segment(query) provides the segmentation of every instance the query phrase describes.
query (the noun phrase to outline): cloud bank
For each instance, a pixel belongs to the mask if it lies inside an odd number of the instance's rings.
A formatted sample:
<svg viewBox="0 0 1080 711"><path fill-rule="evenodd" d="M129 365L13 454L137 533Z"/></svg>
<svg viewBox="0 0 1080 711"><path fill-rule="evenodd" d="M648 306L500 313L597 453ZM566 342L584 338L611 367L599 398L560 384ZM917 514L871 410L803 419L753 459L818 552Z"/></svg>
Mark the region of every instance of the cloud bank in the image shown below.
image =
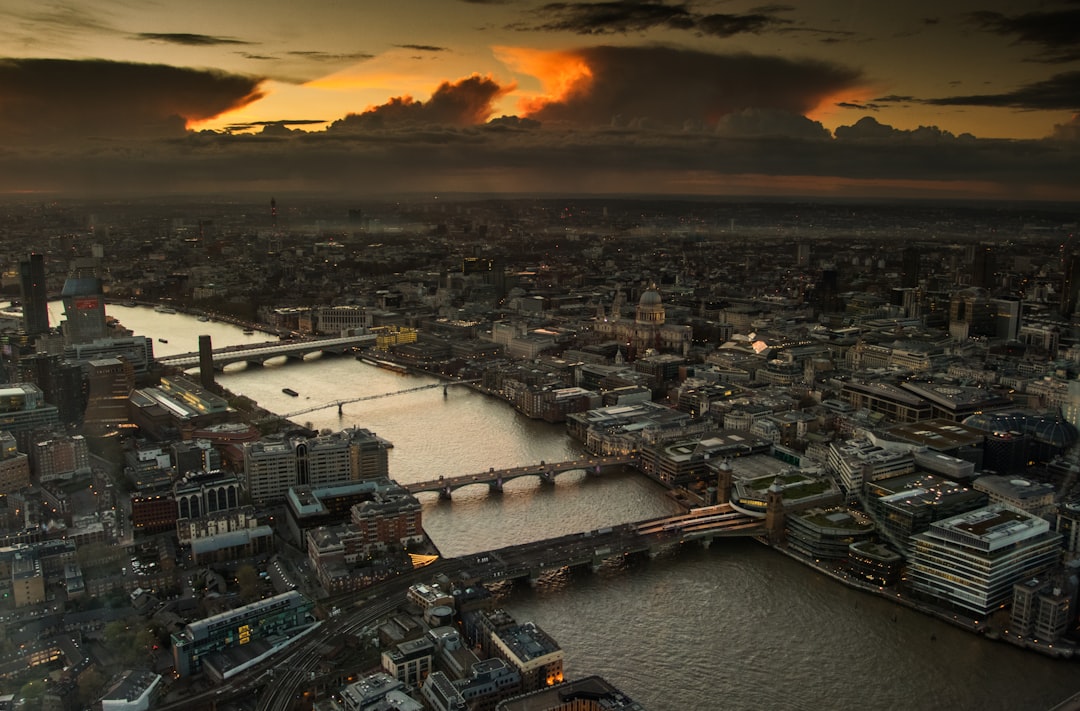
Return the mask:
<svg viewBox="0 0 1080 711"><path fill-rule="evenodd" d="M863 195L1080 200L1080 132L1078 118L1049 129L1043 140L990 140L925 126L906 131L866 117L831 132L806 114L839 95L861 89L865 81L859 71L829 63L739 54L714 54L663 47L640 48L597 46L562 52L518 52L519 69L536 71L545 88L516 115L499 115L498 102L516 88L514 84L478 74L443 82L422 100L403 95L329 123L314 118L246 123L252 134L184 131L184 123L243 105L259 95L259 78L147 65L43 60L0 60L0 93L14 99L0 104L0 129L32 140L0 147L0 191L50 191L91 194L307 190L338 194L480 192ZM1009 105L1053 102L1054 91L1067 96L1071 75L1063 73L1047 84L1034 84L995 98ZM53 141L56 136L103 137L108 140ZM990 101L984 97L945 97L951 103ZM929 100L912 97L882 97L874 102Z"/></svg>
<svg viewBox="0 0 1080 711"><path fill-rule="evenodd" d="M261 98L259 78L214 71L186 69L172 66L115 62L99 60L21 59L0 59L0 135L22 142L74 143L96 138L132 139L182 137L188 122L208 119Z"/></svg>

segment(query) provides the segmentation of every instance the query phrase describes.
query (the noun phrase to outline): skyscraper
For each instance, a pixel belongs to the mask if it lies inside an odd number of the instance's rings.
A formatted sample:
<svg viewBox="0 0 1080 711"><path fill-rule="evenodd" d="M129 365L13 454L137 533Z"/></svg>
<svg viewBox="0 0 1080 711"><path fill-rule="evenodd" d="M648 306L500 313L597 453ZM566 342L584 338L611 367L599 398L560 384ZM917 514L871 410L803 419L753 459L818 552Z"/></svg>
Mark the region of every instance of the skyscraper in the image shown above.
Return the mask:
<svg viewBox="0 0 1080 711"><path fill-rule="evenodd" d="M33 253L25 260L19 262L21 295L23 312L23 323L25 332L30 335L36 335L49 332L49 323L44 258L43 254Z"/></svg>
<svg viewBox="0 0 1080 711"><path fill-rule="evenodd" d="M96 276L88 275L82 268L76 267L63 286L62 295L65 311L64 333L65 345L70 346L75 344L88 343L107 336L104 292L102 280Z"/></svg>

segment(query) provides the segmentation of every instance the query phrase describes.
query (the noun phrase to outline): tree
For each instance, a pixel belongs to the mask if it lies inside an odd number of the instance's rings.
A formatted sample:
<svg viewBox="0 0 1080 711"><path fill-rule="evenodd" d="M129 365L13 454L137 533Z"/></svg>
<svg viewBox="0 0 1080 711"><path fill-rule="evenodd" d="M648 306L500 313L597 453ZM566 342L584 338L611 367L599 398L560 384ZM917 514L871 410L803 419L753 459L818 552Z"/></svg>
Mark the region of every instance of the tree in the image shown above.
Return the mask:
<svg viewBox="0 0 1080 711"><path fill-rule="evenodd" d="M78 676L79 699L84 707L89 707L102 693L106 680L94 665Z"/></svg>
<svg viewBox="0 0 1080 711"><path fill-rule="evenodd" d="M241 596L247 601L251 601L257 598L259 578L258 573L254 567L249 564L244 564L237 570L236 577Z"/></svg>

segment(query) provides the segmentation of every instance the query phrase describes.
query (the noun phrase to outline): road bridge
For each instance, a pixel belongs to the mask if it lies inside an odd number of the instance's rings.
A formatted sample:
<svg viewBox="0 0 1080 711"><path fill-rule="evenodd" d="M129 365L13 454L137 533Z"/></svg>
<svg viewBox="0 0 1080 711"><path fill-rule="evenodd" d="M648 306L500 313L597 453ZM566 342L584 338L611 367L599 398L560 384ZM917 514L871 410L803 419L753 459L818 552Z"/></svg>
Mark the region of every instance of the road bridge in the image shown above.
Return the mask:
<svg viewBox="0 0 1080 711"><path fill-rule="evenodd" d="M272 341L255 344L246 344L211 350L214 370L221 371L226 365L242 362L252 365L262 365L268 360L283 356L289 359L300 360L313 353L319 352L324 354L337 355L351 353L374 344L376 339L375 335L361 335L348 337L281 341ZM198 351L183 354L158 358L156 360L163 365L186 369L200 366Z"/></svg>
<svg viewBox="0 0 1080 711"><path fill-rule="evenodd" d="M707 544L716 538L761 536L765 534L764 521L735 511L726 504L695 509L681 514L610 527L438 561L427 567L412 570L335 600L341 612L333 621L334 632L350 635L375 624L403 604L408 586L440 574L456 579L474 580L481 583L520 579L535 581L545 572L573 567L598 568L606 560L641 554L651 557L669 548L696 541ZM311 685L313 674L322 659L318 648L326 642L326 635L308 635L275 656L242 672L219 686L161 703L161 711L182 711L193 708L211 708L239 699L250 699L257 694L257 708L266 711L286 711L300 701L301 691Z"/></svg>
<svg viewBox="0 0 1080 711"><path fill-rule="evenodd" d="M491 491L501 492L506 482L523 477L536 477L544 484L553 484L557 476L565 472L582 470L592 474L598 474L608 467L638 464L637 454L611 456L593 457L554 463L547 463L543 461L536 465L530 465L501 469L490 469L486 472L448 477L442 476L432 480L403 484L404 488L413 494L424 492L438 492L440 498L450 500L454 490L473 485L487 485Z"/></svg>

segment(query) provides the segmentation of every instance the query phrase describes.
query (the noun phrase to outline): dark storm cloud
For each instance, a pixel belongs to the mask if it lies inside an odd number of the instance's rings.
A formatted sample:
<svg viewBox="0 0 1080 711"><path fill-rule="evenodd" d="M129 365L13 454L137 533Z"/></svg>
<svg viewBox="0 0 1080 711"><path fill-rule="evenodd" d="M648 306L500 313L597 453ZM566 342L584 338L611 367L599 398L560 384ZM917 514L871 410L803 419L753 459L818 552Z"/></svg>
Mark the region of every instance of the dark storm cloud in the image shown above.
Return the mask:
<svg viewBox="0 0 1080 711"><path fill-rule="evenodd" d="M493 78L473 75L453 83L443 82L426 102L417 101L409 97L395 97L388 102L359 114L351 114L332 124L327 131L334 132L360 131L408 126L450 126L463 127L474 126L484 123L494 111L493 102L512 90L513 86L500 86Z"/></svg>
<svg viewBox="0 0 1080 711"><path fill-rule="evenodd" d="M449 51L449 48L445 47L431 45L417 44L399 44L394 46L399 48L415 50L416 51L429 52L436 53Z"/></svg>
<svg viewBox="0 0 1080 711"><path fill-rule="evenodd" d="M786 111L805 115L828 97L859 85L862 77L857 70L826 62L744 54L718 54L666 47L626 47L601 46L575 50L569 53L587 65L592 79L580 81L564 98L537 105L528 114L543 122L554 121L588 125L645 123L676 127L687 122L713 123L726 114L750 108Z"/></svg>
<svg viewBox="0 0 1080 711"><path fill-rule="evenodd" d="M333 130L305 133L275 125L254 136L203 132L168 141L94 142L80 150L51 151L39 146L20 151L0 151L0 189L159 193L166 190L229 191L260 189L387 193L444 190L488 192L541 191L556 193L716 193L716 184L738 186L746 176L758 176L759 185L820 185L860 180L871 189L882 181L894 181L885 194L897 195L895 181L923 182L924 195L938 197L977 181L1013 198L1080 195L1080 142L1065 140L990 140L950 134L931 127L907 132L865 118L830 138L814 122L801 117L768 112L739 112L717 126L660 131L629 127L576 128L543 126L506 116L474 127L385 121L379 129ZM776 135L770 124L801 135Z"/></svg>
<svg viewBox="0 0 1080 711"><path fill-rule="evenodd" d="M504 115L490 120L485 124L485 128L499 130L534 130L540 128L542 124L539 122L531 119Z"/></svg>
<svg viewBox="0 0 1080 711"><path fill-rule="evenodd" d="M1080 60L1080 7L1070 7L1065 9L1046 11L1035 11L1014 15L1007 15L998 12L984 11L972 13L969 17L972 23L984 30L1004 36L1014 37L1016 42L1033 45L1041 48L1036 60L1051 63L1062 63Z"/></svg>
<svg viewBox="0 0 1080 711"><path fill-rule="evenodd" d="M582 2L567 3L561 2L546 4L535 10L536 21L513 24L513 29L540 31L563 31L586 35L598 35L619 33L642 32L653 29L668 29L690 31L717 37L729 37L743 33L758 33L789 22L776 16L777 12L788 10L785 6L769 6L758 11L744 14L700 13L693 10L685 3L668 4L643 0L613 0L609 2L590 3Z"/></svg>
<svg viewBox="0 0 1080 711"><path fill-rule="evenodd" d="M183 136L187 120L202 120L244 105L260 97L260 78L159 65L122 63L101 60L9 59L0 60L0 134L11 140L72 142L97 137L129 138Z"/></svg>
<svg viewBox="0 0 1080 711"><path fill-rule="evenodd" d="M926 104L942 106L983 106L1041 110L1080 110L1080 71L1071 71L1057 74L1046 80L1026 85L1012 91L1003 93L967 95L916 100Z"/></svg>
<svg viewBox="0 0 1080 711"><path fill-rule="evenodd" d="M359 51L351 53L330 53L314 50L294 50L286 53L287 55L319 62L332 62L349 61L366 60L374 58L374 54Z"/></svg>
<svg viewBox="0 0 1080 711"><path fill-rule="evenodd" d="M158 33L144 32L132 35L133 39L148 41L155 41L187 46L245 45L252 43L234 38L188 33Z"/></svg>
<svg viewBox="0 0 1080 711"><path fill-rule="evenodd" d="M809 140L828 140L832 135L820 122L814 121L800 114L781 110L750 108L724 115L716 124L715 129L718 135L733 137L774 138L797 138Z"/></svg>
<svg viewBox="0 0 1080 711"><path fill-rule="evenodd" d="M860 103L852 102L838 102L834 105L840 108L855 109L865 111L878 111L881 107L880 105L872 102L864 102Z"/></svg>
<svg viewBox="0 0 1080 711"><path fill-rule="evenodd" d="M923 126L910 130L899 129L880 123L875 119L867 116L849 126L839 126L835 131L836 141L869 141L884 142L894 145L929 145L960 142L969 143L977 140L969 134L956 135L935 126Z"/></svg>

